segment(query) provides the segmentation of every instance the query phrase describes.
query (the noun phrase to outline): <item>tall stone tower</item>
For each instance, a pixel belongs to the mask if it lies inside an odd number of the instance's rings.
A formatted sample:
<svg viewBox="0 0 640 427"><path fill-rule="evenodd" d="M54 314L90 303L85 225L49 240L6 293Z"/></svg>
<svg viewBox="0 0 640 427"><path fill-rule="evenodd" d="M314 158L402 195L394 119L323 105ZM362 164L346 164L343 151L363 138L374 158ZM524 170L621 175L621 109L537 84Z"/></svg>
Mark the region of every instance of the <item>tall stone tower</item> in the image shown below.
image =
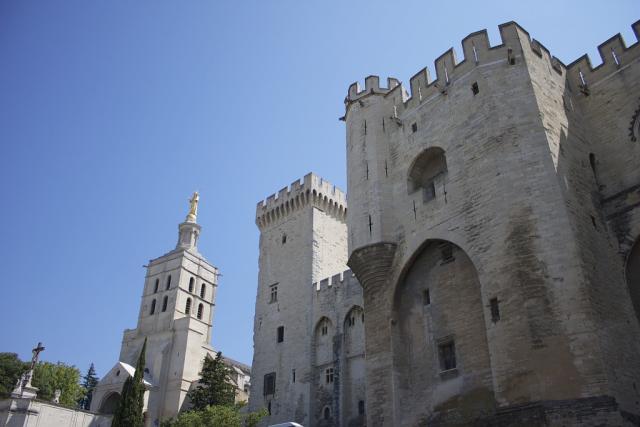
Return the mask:
<svg viewBox="0 0 640 427"><path fill-rule="evenodd" d="M640 281L640 248L639 158L640 42L627 47L618 34L598 47L604 63L594 68L585 56L566 67L516 23L500 25L501 45L491 46L485 30L471 34L462 41L463 60L458 61L451 49L435 60L436 79L424 69L410 79L411 93L394 78L382 87L377 76L366 77L364 89L353 83L345 101L349 205L349 264L363 287L366 322L366 409L368 426L450 425L637 425L640 420ZM640 22L633 25L636 36L640 35Z"/></svg>
<svg viewBox="0 0 640 427"><path fill-rule="evenodd" d="M134 372L135 364L145 338L147 339L147 357L144 378L148 391L145 395L146 426L158 425L160 420L173 417L183 408L187 392L197 379L205 356L214 352L210 345L212 328L212 320L217 283L218 270L199 253L197 246L201 228L196 222L197 214L198 194L196 192L191 200L191 206L185 221L179 225L179 234L176 248L164 255L149 262L143 288L137 327L124 332L119 361L99 383L94 394L91 410L108 414L115 409L124 380Z"/></svg>
<svg viewBox="0 0 640 427"><path fill-rule="evenodd" d="M293 420L309 426L314 412L313 385L318 374L312 367L314 318L311 308L313 304L312 283L345 271L347 258L346 197L341 191L314 174L307 174L302 183L297 181L257 205L256 223L260 231L259 275L255 311L254 336L254 351L250 405L251 410L266 407L270 413L267 424Z"/></svg>

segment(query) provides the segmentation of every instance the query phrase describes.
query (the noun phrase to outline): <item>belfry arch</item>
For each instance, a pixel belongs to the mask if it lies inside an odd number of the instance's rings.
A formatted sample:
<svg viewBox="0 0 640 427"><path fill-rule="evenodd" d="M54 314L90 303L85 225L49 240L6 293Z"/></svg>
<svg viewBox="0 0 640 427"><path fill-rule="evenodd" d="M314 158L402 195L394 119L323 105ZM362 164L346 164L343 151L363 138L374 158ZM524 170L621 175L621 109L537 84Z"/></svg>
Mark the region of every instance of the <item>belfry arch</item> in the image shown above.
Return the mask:
<svg viewBox="0 0 640 427"><path fill-rule="evenodd" d="M392 334L393 368L396 375L394 387L399 401L415 401L414 405L409 406L411 414L403 410L402 419L412 425L426 419L447 417L447 405L455 405L464 417L474 418L483 412L493 410L495 406L490 359L486 330L483 298L477 271L469 256L462 249L451 242L440 240L427 240L409 261L396 287L393 303ZM445 423L456 421L444 419Z"/></svg>

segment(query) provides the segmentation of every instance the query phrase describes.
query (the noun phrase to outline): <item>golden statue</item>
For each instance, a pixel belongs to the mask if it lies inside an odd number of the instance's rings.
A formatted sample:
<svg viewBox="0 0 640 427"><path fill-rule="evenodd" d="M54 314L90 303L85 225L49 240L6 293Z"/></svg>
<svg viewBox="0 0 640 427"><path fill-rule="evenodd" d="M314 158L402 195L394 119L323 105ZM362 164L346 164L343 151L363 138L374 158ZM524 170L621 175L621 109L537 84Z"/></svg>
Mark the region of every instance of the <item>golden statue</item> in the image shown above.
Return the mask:
<svg viewBox="0 0 640 427"><path fill-rule="evenodd" d="M196 190L196 192L194 192L192 198L189 200L190 204L190 209L186 220L188 221L195 222L197 217L197 211L199 199L199 194Z"/></svg>

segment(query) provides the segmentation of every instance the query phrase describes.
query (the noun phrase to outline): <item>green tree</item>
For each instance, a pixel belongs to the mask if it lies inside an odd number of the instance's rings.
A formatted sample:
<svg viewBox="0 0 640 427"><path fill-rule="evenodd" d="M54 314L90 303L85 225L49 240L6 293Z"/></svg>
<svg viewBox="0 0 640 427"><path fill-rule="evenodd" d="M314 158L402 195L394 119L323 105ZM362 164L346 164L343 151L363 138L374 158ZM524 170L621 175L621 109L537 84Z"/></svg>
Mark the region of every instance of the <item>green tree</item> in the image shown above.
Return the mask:
<svg viewBox="0 0 640 427"><path fill-rule="evenodd" d="M266 409L256 412L245 414L241 414L239 405L226 406L220 405L215 406L209 406L204 409L198 410L193 410L180 414L176 419L162 422L162 427L255 427L258 423L267 413Z"/></svg>
<svg viewBox="0 0 640 427"><path fill-rule="evenodd" d="M145 366L145 357L147 340L146 337L136 365L135 373L133 377L128 377L124 384L120 400L112 421L112 427L143 427L143 414L144 394L145 390L143 381L143 377Z"/></svg>
<svg viewBox="0 0 640 427"><path fill-rule="evenodd" d="M0 353L0 398L4 398L9 397L21 375L29 368L29 364L21 361L18 357L16 353Z"/></svg>
<svg viewBox="0 0 640 427"><path fill-rule="evenodd" d="M78 402L80 409L89 410L91 403L92 399L93 391L99 380L96 374L95 368L92 362L87 372L83 378L82 386L84 390L85 395Z"/></svg>
<svg viewBox="0 0 640 427"><path fill-rule="evenodd" d="M39 362L34 368L34 374L31 382L33 386L38 388L37 397L43 400L52 400L56 389L61 391L60 404L71 407L76 406L78 400L83 397L84 392L79 383L80 377L80 371L74 366L70 366L60 362L55 363L47 362Z"/></svg>
<svg viewBox="0 0 640 427"><path fill-rule="evenodd" d="M201 378L196 388L188 392L187 396L190 400L194 410L202 410L209 406L221 405L224 406L233 406L235 397L235 388L231 379L231 370L223 361L221 352L217 352L215 359L207 355L204 360L202 371L200 372Z"/></svg>

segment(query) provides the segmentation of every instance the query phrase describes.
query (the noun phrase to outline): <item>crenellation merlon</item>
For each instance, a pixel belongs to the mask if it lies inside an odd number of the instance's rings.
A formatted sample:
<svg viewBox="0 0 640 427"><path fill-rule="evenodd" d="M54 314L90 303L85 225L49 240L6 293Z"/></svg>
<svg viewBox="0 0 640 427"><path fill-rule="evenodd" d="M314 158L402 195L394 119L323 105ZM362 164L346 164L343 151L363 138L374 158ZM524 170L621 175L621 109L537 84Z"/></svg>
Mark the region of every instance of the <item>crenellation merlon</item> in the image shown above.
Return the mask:
<svg viewBox="0 0 640 427"><path fill-rule="evenodd" d="M409 93L396 78L388 78L387 88L380 88L379 76L370 76L365 79L364 91L357 82L350 85L345 102L346 114L356 102L362 107L364 98L374 95L382 95L387 99L399 89L401 96L392 99L396 114L414 108L426 100L447 94L447 88L462 76L472 71L474 67L500 62L507 64L509 57L517 61L522 59L522 47L528 47L539 57L549 62L551 69L561 75L566 72L570 83L581 89L618 71L626 65L640 57L640 20L631 25L636 38L635 43L627 47L621 35L617 34L597 47L603 62L594 68L588 55L584 55L568 65L552 55L546 47L537 40L531 38L528 32L518 24L512 21L499 25L501 44L492 47L486 29L472 33L462 40L463 59L458 62L454 49L450 48L434 61L436 78L432 79L428 68L424 68L410 78Z"/></svg>
<svg viewBox="0 0 640 427"><path fill-rule="evenodd" d="M266 200L258 202L256 209L256 224L260 227L273 223L304 206L310 203L314 206L343 221L346 221L346 211L347 207L346 194L334 185L313 173L309 173L301 180L294 181L290 186L282 188L278 193L268 196Z"/></svg>
<svg viewBox="0 0 640 427"><path fill-rule="evenodd" d="M318 292L319 292L325 289L330 289L336 286L349 287L347 286L356 285L360 286L355 274L349 269L321 280L312 284L313 288Z"/></svg>

